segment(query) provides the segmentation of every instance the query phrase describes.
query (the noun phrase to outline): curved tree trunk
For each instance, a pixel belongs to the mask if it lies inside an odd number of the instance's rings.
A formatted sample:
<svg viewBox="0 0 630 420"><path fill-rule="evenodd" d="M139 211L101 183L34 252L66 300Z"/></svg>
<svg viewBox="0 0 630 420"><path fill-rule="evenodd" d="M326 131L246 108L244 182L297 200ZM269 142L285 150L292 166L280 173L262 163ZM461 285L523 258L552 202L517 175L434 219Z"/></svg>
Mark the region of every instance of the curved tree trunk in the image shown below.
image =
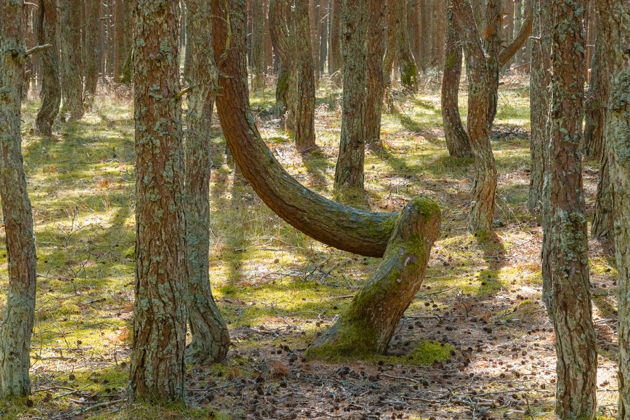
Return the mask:
<svg viewBox="0 0 630 420"><path fill-rule="evenodd" d="M547 121L549 116L550 78L551 59L550 54L551 44L550 35L551 27L549 2L542 0L533 0L533 26L534 36L531 59L530 94L530 110L531 130L530 151L531 157L530 184L528 200L528 207L531 213L540 215L543 205L543 189L546 157L545 146L547 135Z"/></svg>
<svg viewBox="0 0 630 420"><path fill-rule="evenodd" d="M589 273L587 223L582 182L581 145L585 73L583 68L585 49L585 44L582 20L586 4L585 0L574 1L565 0L552 3L550 7L552 23L551 39L552 87L549 145L547 152L549 163L545 173L548 202L543 220L544 239L543 248L543 275L547 308L555 329L557 362L556 413L560 419L593 419L596 413L596 402L597 346L592 314Z"/></svg>
<svg viewBox="0 0 630 420"><path fill-rule="evenodd" d="M261 139L249 107L248 89L244 82L246 73L244 58L243 0L235 0L228 3L213 2L213 15L218 16L213 22L213 44L219 72L219 85L222 94L216 98L217 109L228 145L243 174L260 198L277 214L294 227L317 240L334 247L362 255L379 257L383 255L395 223L398 213L374 213L342 205L318 195L301 185L285 171ZM236 45L232 48L225 49L227 39ZM224 19L231 18L229 27Z"/></svg>
<svg viewBox="0 0 630 420"><path fill-rule="evenodd" d="M365 128L365 140L368 145L380 145L381 141L380 137L381 127L383 96L384 98L384 85L383 62L385 46L384 40L386 35L385 26L386 3L381 0L369 0L369 8L367 42L367 97L364 122Z"/></svg>
<svg viewBox="0 0 630 420"><path fill-rule="evenodd" d="M230 342L227 326L220 313L213 298L210 286L208 257L210 244L209 231L210 212L208 199L211 164L211 148L210 137L215 85L218 78L212 50L206 45L211 36L211 16L209 3L202 0L186 0L187 14L187 47L190 51L190 58L185 71L187 85L193 87L188 99L188 111L186 117L187 128L185 138L186 196L186 223L187 253L190 289L189 321L193 340L187 348L186 359L194 363L205 364L223 361L227 354Z"/></svg>
<svg viewBox="0 0 630 420"><path fill-rule="evenodd" d="M86 0L86 18L85 27L90 29L85 31L85 49L84 53L85 61L85 86L84 93L86 106L91 107L93 103L96 92L99 71L98 50L100 32L96 29L99 25L99 21L101 0Z"/></svg>
<svg viewBox="0 0 630 420"><path fill-rule="evenodd" d="M295 59L295 89L293 93L293 98L295 102L295 140L298 151L305 152L316 148L316 139L314 123L315 105L315 82L309 19L308 1L304 0L295 1L293 22L295 29L293 33L295 38L293 42Z"/></svg>
<svg viewBox="0 0 630 420"><path fill-rule="evenodd" d="M69 121L76 121L81 119L84 114L83 97L83 75L81 45L80 16L81 4L80 0L60 0L61 56L60 70L63 105L62 112L69 112Z"/></svg>
<svg viewBox="0 0 630 420"><path fill-rule="evenodd" d="M51 44L52 47L42 51L41 63L42 85L40 94L41 100L41 106L36 118L35 127L37 134L47 136L51 136L53 123L59 111L61 99L61 90L59 78L59 64L56 29L57 25L57 8L54 0L39 0L37 12L37 23L36 27L37 37L39 45Z"/></svg>
<svg viewBox="0 0 630 420"><path fill-rule="evenodd" d="M444 67L441 90L441 102L444 133L447 146L450 156L459 157L472 157L472 152L469 138L463 126L459 110L458 97L463 60L463 55L461 41L455 26L452 4L452 0L449 0L448 5L446 24L446 29L447 33L446 38Z"/></svg>
<svg viewBox="0 0 630 420"><path fill-rule="evenodd" d="M403 314L421 287L433 242L438 238L440 230L440 208L429 199L414 198L402 211L388 244L383 260L370 280L356 296L335 324L308 348L306 354L307 358L330 360L349 358L359 358L366 355L382 353L386 350L389 343Z"/></svg>
<svg viewBox="0 0 630 420"><path fill-rule="evenodd" d="M8 260L9 285L5 311L0 326L0 398L11 396L23 396L30 393L29 369L30 365L30 345L34 319L36 288L36 261L31 204L28 196L21 149L21 106L23 82L23 64L26 57L21 15L25 3L18 1L3 1L0 5L0 87L0 169L0 195L5 227L5 237Z"/></svg>
<svg viewBox="0 0 630 420"><path fill-rule="evenodd" d="M184 199L184 153L182 141L181 105L177 97L180 91L178 53L179 47L178 2L164 0L139 0L134 3L134 35L137 40L134 55L134 90L136 165L136 279L133 331L134 338L130 372L130 400L183 400L185 374L184 357L185 351L188 287L186 249L186 228Z"/></svg>
<svg viewBox="0 0 630 420"><path fill-rule="evenodd" d="M497 171L489 137L490 94L493 84L492 79L493 75L491 66L489 66L481 43L481 37L476 26L472 7L468 0L453 0L456 21L465 41L466 56L469 82L468 110L467 125L471 147L475 162L476 175L473 190L472 204L469 221L470 231L491 230L495 206L495 198L497 182Z"/></svg>
<svg viewBox="0 0 630 420"><path fill-rule="evenodd" d="M364 117L367 95L366 55L367 51L366 37L368 22L367 6L363 0L344 0L342 16L342 44L344 61L343 84L343 97L341 134L338 158L335 170L335 190L364 190L364 164L365 146Z"/></svg>

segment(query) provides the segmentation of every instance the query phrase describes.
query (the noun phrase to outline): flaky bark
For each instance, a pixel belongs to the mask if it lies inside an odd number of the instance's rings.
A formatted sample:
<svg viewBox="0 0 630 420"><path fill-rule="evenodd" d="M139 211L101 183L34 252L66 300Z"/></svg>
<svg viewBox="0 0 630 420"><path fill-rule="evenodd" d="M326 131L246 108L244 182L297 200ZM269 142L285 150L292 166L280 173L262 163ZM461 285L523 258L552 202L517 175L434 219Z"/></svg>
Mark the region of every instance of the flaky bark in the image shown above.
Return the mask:
<svg viewBox="0 0 630 420"><path fill-rule="evenodd" d="M184 357L186 332L187 272L184 194L184 168L181 119L181 105L177 97L180 90L178 56L178 3L167 0L137 0L134 5L134 36L136 40L134 59L134 90L136 169L136 282L133 330L134 336L130 375L130 399L135 400L184 400Z"/></svg>
<svg viewBox="0 0 630 420"><path fill-rule="evenodd" d="M8 260L8 293L5 310L0 325L0 398L11 396L23 396L30 393L29 369L30 365L30 345L33 326L35 305L36 261L31 204L28 196L21 149L21 107L25 53L25 46L21 15L24 5L22 0L0 2L0 194L4 223L6 247Z"/></svg>
<svg viewBox="0 0 630 420"><path fill-rule="evenodd" d="M367 7L364 0L343 0L342 27L342 45L344 61L343 84L343 98L341 132L339 151L335 172L335 189L340 190L347 189L360 190L364 189L364 165L365 145L364 116L367 97L367 81L366 62L367 45L365 41L367 33L368 19Z"/></svg>
<svg viewBox="0 0 630 420"><path fill-rule="evenodd" d="M531 161L530 178L530 185L528 199L528 208L532 214L540 214L543 206L543 190L545 166L545 143L546 145L549 112L551 56L550 58L551 41L550 36L551 26L549 2L542 0L533 0L533 25L534 37L531 57L530 102L531 135L530 146Z"/></svg>
<svg viewBox="0 0 630 420"><path fill-rule="evenodd" d="M186 0L187 16L187 47L190 51L190 59L185 70L186 82L192 89L188 97L188 111L186 115L185 156L186 178L186 232L190 303L188 316L192 334L192 341L187 348L186 357L188 361L203 364L222 361L226 357L230 342L227 326L218 309L211 292L209 273L210 213L208 197L211 166L211 148L210 137L215 85L218 77L212 51L206 44L211 37L211 16L209 3L202 0Z"/></svg>
<svg viewBox="0 0 630 420"><path fill-rule="evenodd" d="M364 120L365 130L365 140L366 144L378 145L381 141L380 138L382 111L382 106L385 86L384 85L383 61L385 46L385 23L386 3L381 0L369 0L368 6L369 10L368 19L367 48L367 97Z"/></svg>
<svg viewBox="0 0 630 420"><path fill-rule="evenodd" d="M225 4L221 2L213 2L214 28L213 44L219 72L219 85L221 93L216 100L217 109L225 137L231 151L243 174L260 198L277 214L294 227L317 240L334 247L366 256L382 256L386 247L397 217L397 213L373 213L341 205L314 193L300 184L285 171L261 139L249 106L248 89L244 82L246 73L244 58L243 0L236 0ZM234 47L225 49L228 38Z"/></svg>
<svg viewBox="0 0 630 420"><path fill-rule="evenodd" d="M69 112L69 121L74 121L79 120L84 116L83 95L83 70L81 46L80 14L81 6L80 0L60 0L59 4L60 8L61 48L60 75L63 103L63 112Z"/></svg>
<svg viewBox="0 0 630 420"><path fill-rule="evenodd" d="M52 127L59 110L61 99L61 90L59 78L59 62L56 31L57 25L57 10L54 0L39 0L38 5L36 23L36 28L37 38L39 45L51 44L51 47L41 52L41 71L42 85L40 94L41 100L41 106L36 118L35 127L37 134L48 136L52 136Z"/></svg>
<svg viewBox="0 0 630 420"><path fill-rule="evenodd" d="M386 350L389 343L403 314L413 300L422 284L432 245L439 235L440 229L440 208L429 199L414 198L402 211L388 244L383 260L370 280L356 296L335 324L309 347L306 354L307 358L331 360L346 358L359 358L366 355L382 353Z"/></svg>
<svg viewBox="0 0 630 420"><path fill-rule="evenodd" d="M470 2L466 0L452 0L457 24L465 41L465 45L469 87L467 129L475 162L476 175L473 190L473 195L469 221L470 231L491 230L494 213L497 178L496 165L490 144L488 123L491 110L490 98L493 85L493 70L487 61L485 53L481 43L481 36L478 31Z"/></svg>
<svg viewBox="0 0 630 420"><path fill-rule="evenodd" d="M552 32L551 37L552 89L548 154L549 162L546 173L548 193L543 220L544 239L543 248L543 269L545 302L555 329L557 362L556 413L560 419L590 419L595 417L597 360L595 331L593 326L589 276L587 222L583 192L581 152L583 104L585 75L583 70L585 44L582 21L586 0L574 1L564 0L551 3Z"/></svg>
<svg viewBox="0 0 630 420"><path fill-rule="evenodd" d="M455 24L452 6L452 0L449 0L448 5L446 23L446 38L444 66L441 90L441 102L444 133L447 146L450 156L459 157L472 157L472 152L468 136L463 126L459 110L458 97L463 60L462 45Z"/></svg>

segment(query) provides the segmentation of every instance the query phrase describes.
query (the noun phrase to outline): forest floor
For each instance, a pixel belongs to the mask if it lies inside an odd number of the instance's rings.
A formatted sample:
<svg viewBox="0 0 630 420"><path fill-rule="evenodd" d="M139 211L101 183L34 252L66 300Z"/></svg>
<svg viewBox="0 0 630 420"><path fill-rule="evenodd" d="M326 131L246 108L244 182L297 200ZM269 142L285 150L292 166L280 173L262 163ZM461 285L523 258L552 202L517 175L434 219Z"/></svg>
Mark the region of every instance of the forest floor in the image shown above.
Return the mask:
<svg viewBox="0 0 630 420"><path fill-rule="evenodd" d="M401 98L399 112L383 115L383 150L367 152L365 168L369 207L379 211L399 210L411 197L420 194L436 199L443 208L442 235L435 245L422 290L404 315L387 355L335 364L303 361L303 352L316 336L328 328L379 263L378 259L364 258L326 247L297 232L273 214L227 163L218 125L212 141L215 149L211 189L211 282L219 305L230 326L233 345L226 364L188 369L187 407L126 406L124 399L127 381L134 282L134 151L131 101L127 98L98 97L95 107L81 122L58 124L54 138L34 137L31 128L38 104L32 100L24 106L24 152L37 235L39 284L32 364L33 396L0 404L1 419L180 419L184 418L313 419L552 418L555 366L554 334L541 301L541 228L527 210L529 154L529 103L527 87L513 77L502 86L499 110L492 142L500 174L496 218L496 235L479 237L467 234L466 227L473 173L472 160L448 157L441 127L439 92L429 89L413 97ZM323 87L319 90L316 123L319 151L301 157L272 115L273 90L252 97L261 133L276 156L299 181L331 198L340 126L339 91ZM598 403L601 417L613 417L616 412L615 286L613 261L602 245L591 240L593 300L599 347ZM599 167L590 161L585 168L587 203L592 213ZM0 251L0 290L6 290L6 251ZM465 116L465 96L461 98Z"/></svg>

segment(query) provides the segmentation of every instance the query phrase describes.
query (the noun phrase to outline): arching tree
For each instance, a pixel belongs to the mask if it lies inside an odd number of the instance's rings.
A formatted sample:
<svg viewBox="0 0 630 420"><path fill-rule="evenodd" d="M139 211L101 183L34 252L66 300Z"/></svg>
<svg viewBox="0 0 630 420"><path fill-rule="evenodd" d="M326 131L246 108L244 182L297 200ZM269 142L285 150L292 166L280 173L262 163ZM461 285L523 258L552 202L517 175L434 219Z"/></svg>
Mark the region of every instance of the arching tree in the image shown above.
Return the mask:
<svg viewBox="0 0 630 420"><path fill-rule="evenodd" d="M343 96L341 134L338 158L335 171L335 189L340 190L348 189L357 190L364 190L364 171L365 139L364 120L367 97L367 46L366 39L368 23L368 15L367 4L361 0L344 0L342 16L342 47L344 60L343 85Z"/></svg>
<svg viewBox="0 0 630 420"><path fill-rule="evenodd" d="M135 47L133 73L134 89L136 169L136 280L130 380L130 399L135 400L183 400L185 372L184 363L187 311L187 272L184 191L184 152L182 138L179 72L179 56L178 3L167 0L139 0L134 3L134 31Z"/></svg>
<svg viewBox="0 0 630 420"><path fill-rule="evenodd" d="M440 208L430 200L418 198L412 200L401 213L373 213L344 206L319 196L298 183L280 165L260 137L250 110L244 62L245 29L244 24L245 0L236 0L228 2L213 2L214 28L213 44L219 72L219 84L222 94L217 97L217 108L226 140L237 163L257 194L270 208L291 225L314 238L335 247L364 255L379 256L385 255L385 259L365 288L356 298L351 308L359 306L366 308L363 313L373 315L369 321L356 316L344 316L346 327L331 335L346 348L352 341L364 352L381 351L388 341L399 318L421 284L431 245L439 233ZM351 334L367 322L376 329L368 331L361 330L365 335ZM389 303L400 292L396 306ZM314 357L325 356L326 352L315 352ZM231 40L230 48L226 48L228 38ZM348 315L355 311L349 309Z"/></svg>
<svg viewBox="0 0 630 420"><path fill-rule="evenodd" d="M61 90L59 78L59 63L56 28L57 28L57 8L54 0L39 0L38 5L36 23L36 31L38 43L41 45L51 44L51 47L42 52L41 65L42 85L40 94L41 100L41 106L36 118L35 126L37 134L48 136L52 136L52 127L59 110L61 99Z"/></svg>
<svg viewBox="0 0 630 420"><path fill-rule="evenodd" d="M0 169L0 195L5 228L5 237L8 260L9 285L5 311L0 324L0 397L27 395L30 391L29 369L30 365L30 344L34 320L35 304L36 261L31 204L29 200L21 150L21 106L24 71L23 64L27 56L25 46L21 15L24 5L22 0L0 2L0 87Z"/></svg>
<svg viewBox="0 0 630 420"><path fill-rule="evenodd" d="M185 69L185 81L192 88L188 98L188 110L186 116L185 151L186 183L186 228L187 252L190 288L189 322L191 327L192 341L187 350L187 359L194 362L204 364L221 361L226 357L230 341L227 327L214 301L210 287L208 254L210 245L209 230L209 222L210 212L208 199L211 164L211 147L210 138L212 115L217 77L213 54L207 44L211 37L211 16L208 2L200 0L186 0L187 14L187 47L190 51L190 58Z"/></svg>

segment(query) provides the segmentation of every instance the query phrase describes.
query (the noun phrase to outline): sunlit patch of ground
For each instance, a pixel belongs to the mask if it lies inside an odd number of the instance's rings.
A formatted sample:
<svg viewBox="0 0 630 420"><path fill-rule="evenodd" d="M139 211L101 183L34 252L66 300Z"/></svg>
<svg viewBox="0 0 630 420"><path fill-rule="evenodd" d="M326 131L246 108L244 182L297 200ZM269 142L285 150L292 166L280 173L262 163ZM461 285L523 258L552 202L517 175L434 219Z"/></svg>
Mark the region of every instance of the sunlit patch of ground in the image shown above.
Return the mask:
<svg viewBox="0 0 630 420"><path fill-rule="evenodd" d="M129 100L98 97L96 108L80 123L57 124L54 139L35 137L30 129L38 105L35 101L24 104L24 151L36 226L39 276L37 317L33 342L33 397L0 405L2 418L178 419L183 418L372 418L552 418L555 363L553 332L541 302L540 227L526 209L529 160L527 87L510 78L501 93L493 146L500 174L495 235L472 236L465 231L474 168L470 159L454 159L447 155L441 127L439 93L430 89L402 101L395 113L383 115L383 149L367 151L365 168L369 207L378 211L398 210L417 193L434 198L443 206L443 233L434 248L424 285L404 317L386 355L367 360L334 364L303 361L303 351L311 341L332 324L380 261L327 248L296 231L270 212L229 164L217 125L212 140L214 152L211 191L211 279L216 299L229 325L234 345L226 365L188 369L188 407L125 406L134 278L133 125ZM340 92L324 81L318 94L316 128L320 150L305 156L298 154L273 113L273 92L270 88L252 98L260 129L273 153L299 181L331 198L340 125ZM614 267L604 247L591 243L595 319L600 344L599 399L601 416L614 416L616 400L615 362L616 314ZM593 204L598 167L589 163L586 173L588 204ZM0 250L0 285L6 284L6 253ZM465 94L460 102L465 116Z"/></svg>

